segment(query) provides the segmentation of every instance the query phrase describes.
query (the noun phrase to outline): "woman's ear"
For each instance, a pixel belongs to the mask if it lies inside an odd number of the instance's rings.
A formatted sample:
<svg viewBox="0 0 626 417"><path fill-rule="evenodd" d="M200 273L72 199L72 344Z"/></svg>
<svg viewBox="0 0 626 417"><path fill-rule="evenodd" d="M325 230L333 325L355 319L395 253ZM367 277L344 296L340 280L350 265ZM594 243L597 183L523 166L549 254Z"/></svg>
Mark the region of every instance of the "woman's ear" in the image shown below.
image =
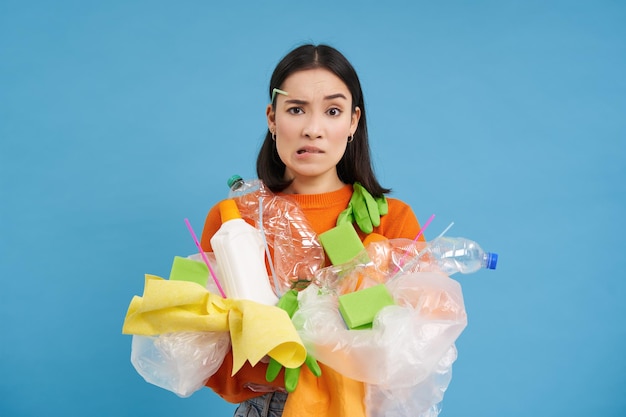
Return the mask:
<svg viewBox="0 0 626 417"><path fill-rule="evenodd" d="M353 136L355 132L356 132L361 115L361 109L357 106L352 113L350 129L350 131Z"/></svg>
<svg viewBox="0 0 626 417"><path fill-rule="evenodd" d="M275 119L275 112L273 109L271 104L269 104L266 109L266 115L268 126L268 130L269 128L270 132L275 132L275 128L276 124Z"/></svg>

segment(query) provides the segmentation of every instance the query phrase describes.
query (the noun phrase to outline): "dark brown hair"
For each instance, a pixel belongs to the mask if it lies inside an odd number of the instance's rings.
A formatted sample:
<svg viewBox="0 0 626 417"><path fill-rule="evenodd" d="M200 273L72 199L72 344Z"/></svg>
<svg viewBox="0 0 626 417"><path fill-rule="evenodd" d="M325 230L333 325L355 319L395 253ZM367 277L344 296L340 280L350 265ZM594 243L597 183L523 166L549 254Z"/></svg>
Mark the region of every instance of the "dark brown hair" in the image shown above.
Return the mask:
<svg viewBox="0 0 626 417"><path fill-rule="evenodd" d="M298 71L320 68L329 70L341 79L346 85L352 95L352 112L358 106L361 111L360 119L352 142L348 143L345 153L337 165L339 179L346 184L361 183L374 197L379 197L391 190L380 185L375 176L371 161L366 119L366 113L361 85L355 70L348 60L335 48L325 45L309 45L299 46L287 54L277 65L272 75L269 87L269 95L271 99L274 87L280 89L286 78ZM292 181L284 179L285 167L278 154L271 134L268 130L257 158L257 176L274 192L283 191ZM275 107L275 100L271 105Z"/></svg>

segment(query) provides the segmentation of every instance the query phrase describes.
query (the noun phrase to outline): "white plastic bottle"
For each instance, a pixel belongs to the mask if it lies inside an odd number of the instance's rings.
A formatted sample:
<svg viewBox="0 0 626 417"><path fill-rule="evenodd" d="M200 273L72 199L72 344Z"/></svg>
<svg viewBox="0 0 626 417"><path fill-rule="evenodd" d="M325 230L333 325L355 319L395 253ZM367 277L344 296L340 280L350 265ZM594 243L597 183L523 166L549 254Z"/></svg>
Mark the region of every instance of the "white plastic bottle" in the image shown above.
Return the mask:
<svg viewBox="0 0 626 417"><path fill-rule="evenodd" d="M448 275L458 272L465 274L472 273L482 269L496 269L498 257L497 253L486 252L475 242L465 238L445 237L446 236L433 239L428 243L426 248L419 254L419 271L440 271Z"/></svg>
<svg viewBox="0 0 626 417"><path fill-rule="evenodd" d="M243 218L255 222L257 228L263 232L268 244L273 250L272 266L278 289L281 294L297 285L307 285L317 271L323 267L325 260L324 250L319 241L317 235L296 202L284 196L275 195L260 179L243 180L239 175L234 175L227 180L229 191L228 196L235 200Z"/></svg>
<svg viewBox="0 0 626 417"><path fill-rule="evenodd" d="M262 238L258 230L243 220L234 200L228 199L221 202L219 206L222 221L222 225L211 239L211 243L221 274L220 278L224 286L224 290L228 298L239 299L246 299L268 305L275 305L278 301L278 297L274 294L269 281L265 263L265 252Z"/></svg>

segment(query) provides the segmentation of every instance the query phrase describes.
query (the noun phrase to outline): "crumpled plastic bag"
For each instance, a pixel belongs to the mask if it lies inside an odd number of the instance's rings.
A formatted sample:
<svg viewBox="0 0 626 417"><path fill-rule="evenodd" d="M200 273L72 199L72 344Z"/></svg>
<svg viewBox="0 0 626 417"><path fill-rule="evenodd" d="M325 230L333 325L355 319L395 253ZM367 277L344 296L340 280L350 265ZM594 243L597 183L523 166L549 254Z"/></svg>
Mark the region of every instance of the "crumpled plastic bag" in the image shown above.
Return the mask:
<svg viewBox="0 0 626 417"><path fill-rule="evenodd" d="M451 366L456 358L454 343L467 324L467 319L460 284L441 273L427 272L417 272L400 275L385 284L394 298L396 305L385 307L377 314L371 330L349 330L339 312L337 293L330 291L320 291L319 287L312 285L299 294L299 309L292 318L308 351L319 361L348 377L368 384L367 408L370 416L415 416L426 412L434 413L449 382Z"/></svg>
<svg viewBox="0 0 626 417"><path fill-rule="evenodd" d="M444 394L452 378L452 365L457 357L457 350L453 344L448 350L425 380L411 387L387 387L370 384L366 385L366 396L365 400L368 417L438 417L440 410L439 404L443 399Z"/></svg>
<svg viewBox="0 0 626 417"><path fill-rule="evenodd" d="M131 362L137 371L147 382L170 391L185 399L203 387L206 382L220 367L230 347L230 337L228 332L177 332L155 336L147 336L133 335L132 339Z"/></svg>
<svg viewBox="0 0 626 417"><path fill-rule="evenodd" d="M426 379L465 327L467 322L460 285L455 281L440 273L414 273L401 276L386 285L398 305L383 308L376 316L371 330L348 330L338 309L338 300L334 294L319 294L319 288L313 285L299 294L300 307L292 319L305 345L316 359L349 378L372 384L394 386L412 386Z"/></svg>

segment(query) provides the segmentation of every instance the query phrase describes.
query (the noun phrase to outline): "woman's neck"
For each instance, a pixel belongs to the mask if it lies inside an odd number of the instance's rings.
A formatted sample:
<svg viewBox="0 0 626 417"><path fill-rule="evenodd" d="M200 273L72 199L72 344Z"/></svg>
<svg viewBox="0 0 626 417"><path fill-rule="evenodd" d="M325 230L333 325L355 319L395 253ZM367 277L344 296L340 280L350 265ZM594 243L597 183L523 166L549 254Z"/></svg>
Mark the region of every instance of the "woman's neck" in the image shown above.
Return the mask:
<svg viewBox="0 0 626 417"><path fill-rule="evenodd" d="M299 178L294 178L292 183L282 192L286 194L321 194L336 191L340 189L346 185L338 177L334 180L307 179Z"/></svg>

